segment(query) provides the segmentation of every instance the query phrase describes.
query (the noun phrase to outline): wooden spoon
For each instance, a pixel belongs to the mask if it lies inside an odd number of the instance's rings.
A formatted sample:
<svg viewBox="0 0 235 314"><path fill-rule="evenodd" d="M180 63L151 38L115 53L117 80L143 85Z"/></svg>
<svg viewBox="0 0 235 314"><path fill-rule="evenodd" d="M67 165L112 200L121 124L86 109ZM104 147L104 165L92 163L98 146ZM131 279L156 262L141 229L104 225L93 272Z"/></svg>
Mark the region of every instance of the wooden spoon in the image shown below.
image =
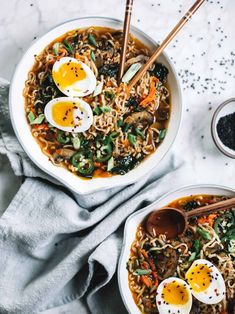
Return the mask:
<svg viewBox="0 0 235 314"><path fill-rule="evenodd" d="M146 228L148 232L151 236L156 237L163 233L169 240L183 234L188 226L188 220L192 217L205 216L211 213L231 209L235 204L235 198L230 199L226 200L213 204L194 209L189 212L187 212L174 208L166 207L158 209L151 213L147 219L146 224Z"/></svg>

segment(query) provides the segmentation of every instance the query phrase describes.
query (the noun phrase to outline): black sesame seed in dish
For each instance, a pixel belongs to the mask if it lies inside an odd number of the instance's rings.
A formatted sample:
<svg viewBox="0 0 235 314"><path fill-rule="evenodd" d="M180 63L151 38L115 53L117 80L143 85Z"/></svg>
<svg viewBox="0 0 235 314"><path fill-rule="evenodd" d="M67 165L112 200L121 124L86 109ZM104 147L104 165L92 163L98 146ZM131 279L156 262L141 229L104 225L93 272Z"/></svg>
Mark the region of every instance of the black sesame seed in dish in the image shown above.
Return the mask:
<svg viewBox="0 0 235 314"><path fill-rule="evenodd" d="M235 112L233 113L220 118L218 123L217 125L217 129L218 135L223 144L229 148L235 151Z"/></svg>
<svg viewBox="0 0 235 314"><path fill-rule="evenodd" d="M231 158L235 158L235 97L226 101L219 106L213 115L211 127L212 137L218 149L225 155Z"/></svg>

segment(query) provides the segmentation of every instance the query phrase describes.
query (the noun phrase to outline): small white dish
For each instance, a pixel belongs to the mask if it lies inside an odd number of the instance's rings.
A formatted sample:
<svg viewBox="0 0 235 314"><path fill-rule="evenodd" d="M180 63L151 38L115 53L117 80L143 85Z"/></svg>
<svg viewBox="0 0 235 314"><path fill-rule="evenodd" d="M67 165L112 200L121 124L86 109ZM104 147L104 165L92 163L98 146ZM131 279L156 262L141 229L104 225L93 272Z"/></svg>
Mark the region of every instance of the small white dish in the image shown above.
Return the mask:
<svg viewBox="0 0 235 314"><path fill-rule="evenodd" d="M176 199L192 195L204 194L219 195L224 195L230 197L235 197L235 190L230 188L221 186L213 185L196 185L194 186L188 186L164 195L152 204L143 209L139 210L131 215L127 220L125 224L122 249L118 267L118 281L120 293L123 301L127 310L131 314L136 314L141 313L139 309L135 303L130 289L128 283L128 272L126 268L126 264L129 258L130 254L131 245L135 238L137 228L142 221L147 217L149 213L158 208L164 207Z"/></svg>
<svg viewBox="0 0 235 314"><path fill-rule="evenodd" d="M219 138L217 130L217 125L220 119L221 118L227 115L231 114L235 112L235 98L233 98L226 101L219 106L215 112L212 119L211 128L212 137L217 148L225 155L231 158L234 158L235 160L235 151L224 145L220 138Z"/></svg>
<svg viewBox="0 0 235 314"><path fill-rule="evenodd" d="M57 167L50 162L47 156L43 154L40 147L32 135L26 117L24 103L23 90L27 76L35 61L34 56L40 54L47 45L57 38L69 31L80 28L84 28L92 26L98 26L107 27L115 29L122 29L123 25L121 21L115 19L95 17L88 17L69 21L56 27L37 40L33 44L26 52L17 67L11 83L9 100L10 108L10 112L12 124L17 137L28 156L37 166L76 193L84 194L119 186L133 183L139 180L141 177L155 168L168 151L172 145L178 132L180 126L182 110L182 99L179 81L173 65L165 53L160 56L158 61L166 65L169 70L169 83L172 95L172 110L167 134L164 140L155 153L154 153L137 167L123 176L116 175L109 178L95 178L91 180L85 180L73 174L66 169L61 167ZM132 26L131 33L152 50L156 48L156 42L146 34Z"/></svg>

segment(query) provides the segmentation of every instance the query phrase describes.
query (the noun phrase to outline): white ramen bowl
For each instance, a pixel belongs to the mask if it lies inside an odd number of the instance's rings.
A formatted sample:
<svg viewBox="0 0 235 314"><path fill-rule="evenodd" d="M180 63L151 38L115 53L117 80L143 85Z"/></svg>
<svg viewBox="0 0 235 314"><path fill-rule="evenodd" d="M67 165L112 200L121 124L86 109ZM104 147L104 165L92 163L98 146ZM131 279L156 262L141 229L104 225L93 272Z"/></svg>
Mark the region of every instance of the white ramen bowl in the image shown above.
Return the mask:
<svg viewBox="0 0 235 314"><path fill-rule="evenodd" d="M122 250L119 262L118 269L118 281L120 293L127 310L131 314L136 314L141 313L139 309L135 303L128 285L128 272L126 268L126 264L129 258L130 254L131 245L135 238L137 228L142 221L154 210L163 207L167 205L176 199L192 195L203 194L220 195L224 195L230 197L235 197L235 190L231 189L231 188L213 185L196 185L182 188L173 192L166 194L150 205L134 213L127 219L124 230L124 236Z"/></svg>
<svg viewBox="0 0 235 314"><path fill-rule="evenodd" d="M73 174L64 168L55 166L49 161L47 156L43 154L40 147L31 133L29 125L26 118L25 109L25 101L23 95L23 91L28 73L33 66L35 60L34 55L40 54L47 45L57 38L69 31L80 28L84 28L92 26L98 26L107 27L115 29L121 29L124 24L120 21L115 19L95 17L88 17L69 21L56 27L37 40L33 44L26 52L17 67L11 83L9 100L11 120L15 133L23 148L32 161L40 168L73 191L81 194L85 194L93 192L136 182L140 178L154 168L160 161L168 151L172 145L178 132L181 120L182 106L182 101L180 85L174 68L166 54L162 54L159 58L158 61L166 65L169 70L169 84L172 96L172 111L167 134L163 142L153 154L134 169L123 176L117 175L107 178L95 178L91 180L85 180ZM147 46L153 50L156 46L156 42L147 35L136 28L132 27L131 33Z"/></svg>

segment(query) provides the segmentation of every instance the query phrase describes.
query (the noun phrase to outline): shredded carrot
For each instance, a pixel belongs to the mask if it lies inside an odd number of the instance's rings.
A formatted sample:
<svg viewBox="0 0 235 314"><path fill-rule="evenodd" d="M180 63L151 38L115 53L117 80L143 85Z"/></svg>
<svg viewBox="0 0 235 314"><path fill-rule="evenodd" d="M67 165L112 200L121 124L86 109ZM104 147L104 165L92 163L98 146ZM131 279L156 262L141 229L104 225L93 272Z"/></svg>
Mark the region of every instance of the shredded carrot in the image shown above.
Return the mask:
<svg viewBox="0 0 235 314"><path fill-rule="evenodd" d="M128 87L125 83L121 83L118 88L117 91L119 94L121 91L125 91L123 92L125 93L127 98L129 98L130 91Z"/></svg>
<svg viewBox="0 0 235 314"><path fill-rule="evenodd" d="M103 172L103 170L101 169L96 169L94 172L94 176L100 176Z"/></svg>
<svg viewBox="0 0 235 314"><path fill-rule="evenodd" d="M67 54L67 50L64 48L59 48L59 56L57 58L58 62L63 56L64 58Z"/></svg>
<svg viewBox="0 0 235 314"><path fill-rule="evenodd" d="M159 81L156 77L152 78L150 85L150 91L146 98L145 98L141 101L140 106L144 107L145 109L148 105L148 104L155 100L156 96L156 83L160 82Z"/></svg>
<svg viewBox="0 0 235 314"><path fill-rule="evenodd" d="M83 62L85 61L85 57L80 55L77 53L76 52L75 57L76 59Z"/></svg>
<svg viewBox="0 0 235 314"><path fill-rule="evenodd" d="M140 275L142 276L140 277L143 284L144 284L149 288L153 287L152 286L152 282L150 278L144 275Z"/></svg>
<svg viewBox="0 0 235 314"><path fill-rule="evenodd" d="M204 216L197 219L199 220L197 220L199 224L202 224L207 223L211 226L213 226L215 218L217 217L217 214L211 214L208 216Z"/></svg>
<svg viewBox="0 0 235 314"><path fill-rule="evenodd" d="M97 167L97 168L102 166L102 163L98 162L94 162L94 166Z"/></svg>
<svg viewBox="0 0 235 314"><path fill-rule="evenodd" d="M145 261L144 260L141 264L141 267L145 269L149 269L149 264Z"/></svg>
<svg viewBox="0 0 235 314"><path fill-rule="evenodd" d="M129 141L127 139L124 141L124 145L126 148L129 147Z"/></svg>
<svg viewBox="0 0 235 314"><path fill-rule="evenodd" d="M139 299L137 294L135 293L133 293L133 297L136 304L138 303L138 299Z"/></svg>
<svg viewBox="0 0 235 314"><path fill-rule="evenodd" d="M100 177L107 178L107 177L111 177L113 175L109 172L105 171L103 171L101 175L100 173Z"/></svg>
<svg viewBox="0 0 235 314"><path fill-rule="evenodd" d="M158 277L155 277L154 284L157 288L159 284Z"/></svg>
<svg viewBox="0 0 235 314"><path fill-rule="evenodd" d="M49 130L49 129L48 125L44 123L45 124L41 124L34 126L34 129L39 130L46 130L44 131L48 130Z"/></svg>
<svg viewBox="0 0 235 314"><path fill-rule="evenodd" d="M102 105L103 103L103 101L102 94L99 94L98 98L99 96L99 101Z"/></svg>
<svg viewBox="0 0 235 314"><path fill-rule="evenodd" d="M140 251L144 257L148 260L148 256L147 252L143 249L140 250Z"/></svg>
<svg viewBox="0 0 235 314"><path fill-rule="evenodd" d="M112 81L110 79L108 82L107 80L106 86L108 87L112 87L113 85Z"/></svg>
<svg viewBox="0 0 235 314"><path fill-rule="evenodd" d="M148 259L149 264L152 271L152 274L154 278L154 284L157 288L159 283L158 281L158 277L155 264L153 260L152 259Z"/></svg>
<svg viewBox="0 0 235 314"><path fill-rule="evenodd" d="M87 102L89 105L92 101L92 97L91 99L88 95L88 97L84 97L83 100Z"/></svg>

